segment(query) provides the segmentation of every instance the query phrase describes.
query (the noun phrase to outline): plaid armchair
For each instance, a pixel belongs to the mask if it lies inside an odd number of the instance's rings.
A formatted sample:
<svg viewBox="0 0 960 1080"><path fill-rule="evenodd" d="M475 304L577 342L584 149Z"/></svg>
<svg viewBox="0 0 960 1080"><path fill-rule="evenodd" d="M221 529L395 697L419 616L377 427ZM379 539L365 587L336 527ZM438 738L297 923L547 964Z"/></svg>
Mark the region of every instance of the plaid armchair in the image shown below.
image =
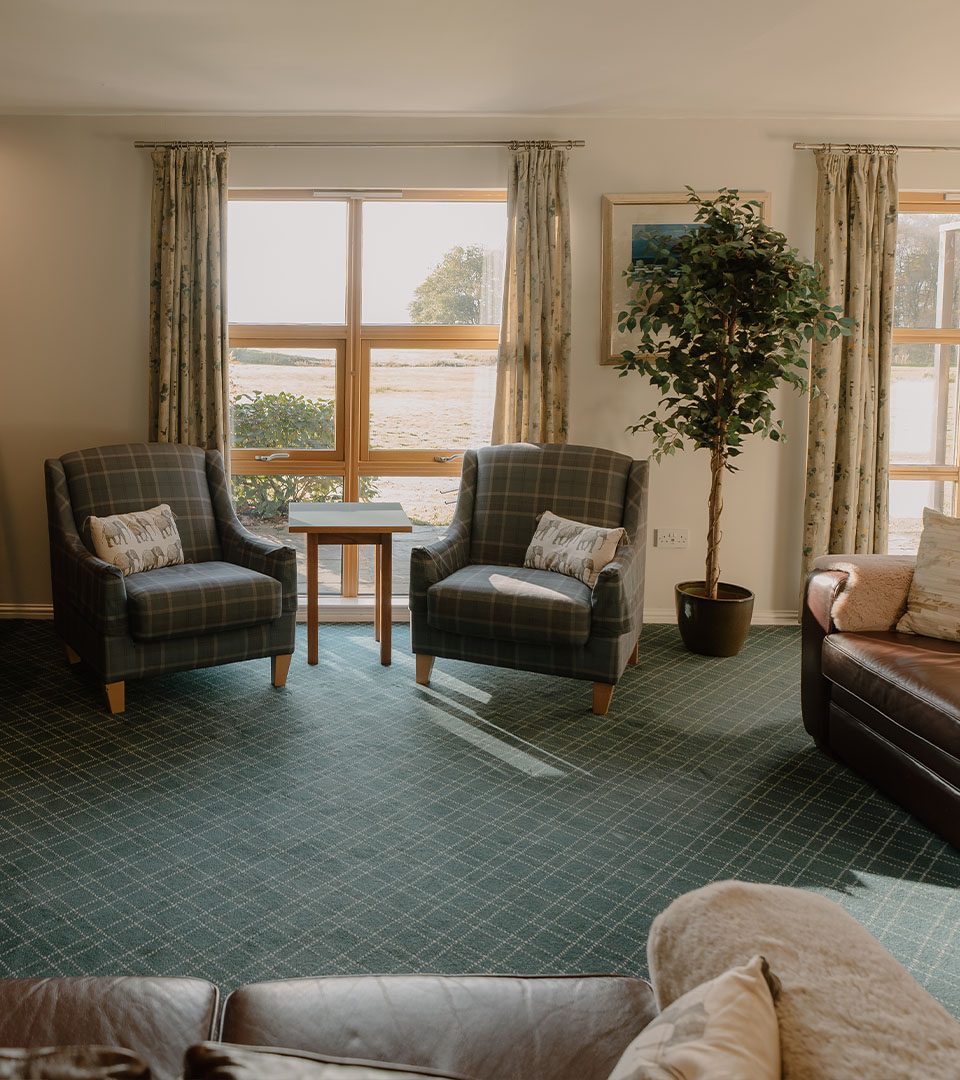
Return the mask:
<svg viewBox="0 0 960 1080"><path fill-rule="evenodd" d="M445 539L412 549L410 595L412 648L417 657L417 682L427 686L435 657L445 657L593 681L593 712L605 715L616 684L628 663L635 663L642 622L648 476L648 463L603 449L566 445L511 444L466 452L455 518ZM524 556L534 532L538 515L548 509L560 516L604 527L625 527L627 535L613 562L603 569L593 589L572 577L523 567Z"/></svg>
<svg viewBox="0 0 960 1080"><path fill-rule="evenodd" d="M220 453L176 444L129 444L83 450L45 461L45 469L55 626L71 662L85 661L103 680L110 712L123 712L125 679L271 656L273 685L283 687L294 648L297 581L295 550L254 536L243 528L235 514ZM147 509L160 503L170 504L183 545L185 563L124 577L119 569L94 556L80 537L85 518Z"/></svg>

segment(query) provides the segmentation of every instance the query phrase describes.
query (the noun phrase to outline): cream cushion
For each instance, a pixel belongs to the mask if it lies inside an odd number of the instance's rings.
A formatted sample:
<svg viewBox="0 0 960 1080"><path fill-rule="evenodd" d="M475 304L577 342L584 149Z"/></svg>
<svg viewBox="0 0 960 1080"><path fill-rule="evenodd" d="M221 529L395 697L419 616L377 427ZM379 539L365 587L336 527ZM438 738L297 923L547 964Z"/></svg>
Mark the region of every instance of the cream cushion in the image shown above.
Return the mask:
<svg viewBox="0 0 960 1080"><path fill-rule="evenodd" d="M648 940L649 967L658 1004L664 1009L690 989L761 952L779 978L782 987L776 1006L779 1024L783 1080L839 1080L916 1077L925 1080L958 1080L960 1056L960 1024L908 973L866 929L831 900L808 891L778 886L728 881L713 884L681 896L654 920Z"/></svg>
<svg viewBox="0 0 960 1080"><path fill-rule="evenodd" d="M602 528L563 518L546 510L539 516L537 527L525 556L524 567L561 573L579 579L591 588L595 585L599 572L612 561L626 531L622 528Z"/></svg>
<svg viewBox="0 0 960 1080"><path fill-rule="evenodd" d="M772 992L773 982L762 956L755 956L747 964L732 969L692 989L671 1004L636 1037L623 1054L608 1080L718 1080L722 1078L741 1080L778 1080L781 1076L779 1034Z"/></svg>
<svg viewBox="0 0 960 1080"><path fill-rule="evenodd" d="M907 599L907 611L897 624L897 631L953 641L960 641L960 519L945 515L926 507L923 514L923 530L918 550L914 575Z"/></svg>
<svg viewBox="0 0 960 1080"><path fill-rule="evenodd" d="M182 564L184 560L183 546L170 507L165 503L147 510L101 517L90 516L84 523L84 529L95 554L101 559L119 568L125 576L166 566Z"/></svg>

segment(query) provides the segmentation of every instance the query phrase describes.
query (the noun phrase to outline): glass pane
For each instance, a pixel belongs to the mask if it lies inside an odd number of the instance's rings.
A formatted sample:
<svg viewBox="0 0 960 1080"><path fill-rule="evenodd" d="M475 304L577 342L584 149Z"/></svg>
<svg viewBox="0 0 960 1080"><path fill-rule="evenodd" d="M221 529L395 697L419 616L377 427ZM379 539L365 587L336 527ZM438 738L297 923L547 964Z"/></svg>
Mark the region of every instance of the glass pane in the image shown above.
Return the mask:
<svg viewBox="0 0 960 1080"><path fill-rule="evenodd" d="M500 324L506 224L505 202L410 202L366 202L363 207L363 285L362 318L365 323L395 324Z"/></svg>
<svg viewBox="0 0 960 1080"><path fill-rule="evenodd" d="M419 544L428 543L445 535L453 517L459 486L459 476L437 477L361 477L361 499L367 501L400 502L414 526L412 534L395 534L393 544L393 595L406 595L409 591L410 549ZM372 547L360 547L359 590L361 594L372 594L374 590L374 556Z"/></svg>
<svg viewBox="0 0 960 1080"><path fill-rule="evenodd" d="M296 548L298 555L298 585L301 596L306 594L306 539L303 533L290 534L287 530L287 508L289 503L298 501L337 502L343 500L343 482L341 477L288 475L234 474L232 478L233 496L238 516L245 527L255 534L279 541ZM319 550L319 593L338 594L341 590L341 547L321 546Z"/></svg>
<svg viewBox="0 0 960 1080"><path fill-rule="evenodd" d="M346 320L347 203L329 201L231 200L228 209L228 272L229 322L234 323L308 323L341 324Z"/></svg>
<svg viewBox="0 0 960 1080"><path fill-rule="evenodd" d="M956 457L958 387L958 346L895 343L893 349L891 408L891 460L897 464L954 464Z"/></svg>
<svg viewBox="0 0 960 1080"><path fill-rule="evenodd" d="M922 530L922 513L926 506L950 515L955 514L956 484L952 482L941 482L896 479L890 481L889 496L889 529L888 550L889 554L915 554Z"/></svg>
<svg viewBox="0 0 960 1080"><path fill-rule="evenodd" d="M957 265L957 239L960 234L960 216L941 214L901 213L898 217L898 229L895 262L895 308L894 325L902 327L921 328L960 327L960 269Z"/></svg>
<svg viewBox="0 0 960 1080"><path fill-rule="evenodd" d="M371 348L370 353L370 392L369 447L375 449L470 448L488 444L491 436L496 382L497 350L466 347L458 349Z"/></svg>
<svg viewBox="0 0 960 1080"><path fill-rule="evenodd" d="M264 449L335 449L336 350L285 347L267 348L243 348L231 348L229 377L232 445L237 448Z"/></svg>

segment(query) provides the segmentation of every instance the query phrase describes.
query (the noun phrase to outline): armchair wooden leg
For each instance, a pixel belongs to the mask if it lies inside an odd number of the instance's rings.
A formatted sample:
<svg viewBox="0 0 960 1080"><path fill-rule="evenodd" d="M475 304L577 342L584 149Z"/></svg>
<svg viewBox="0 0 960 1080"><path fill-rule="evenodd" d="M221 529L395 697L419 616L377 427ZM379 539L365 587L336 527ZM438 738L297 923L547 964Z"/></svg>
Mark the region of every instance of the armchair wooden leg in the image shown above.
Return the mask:
<svg viewBox="0 0 960 1080"><path fill-rule="evenodd" d="M427 654L416 654L416 680L417 684L427 686L430 682L430 678L435 659L435 657Z"/></svg>
<svg viewBox="0 0 960 1080"><path fill-rule="evenodd" d="M63 644L67 660L69 664L74 665L80 662L81 659L78 653L68 644L65 641Z"/></svg>
<svg viewBox="0 0 960 1080"><path fill-rule="evenodd" d="M103 684L107 700L108 709L111 714L117 714L125 712L125 681L117 681Z"/></svg>
<svg viewBox="0 0 960 1080"><path fill-rule="evenodd" d="M283 654L271 657L271 679L273 687L285 687L292 656L292 654Z"/></svg>
<svg viewBox="0 0 960 1080"><path fill-rule="evenodd" d="M593 700L592 711L594 715L603 716L607 714L615 689L615 684L593 682Z"/></svg>
<svg viewBox="0 0 960 1080"><path fill-rule="evenodd" d="M630 656L628 662L629 665L636 665L638 662L639 640L638 639Z"/></svg>

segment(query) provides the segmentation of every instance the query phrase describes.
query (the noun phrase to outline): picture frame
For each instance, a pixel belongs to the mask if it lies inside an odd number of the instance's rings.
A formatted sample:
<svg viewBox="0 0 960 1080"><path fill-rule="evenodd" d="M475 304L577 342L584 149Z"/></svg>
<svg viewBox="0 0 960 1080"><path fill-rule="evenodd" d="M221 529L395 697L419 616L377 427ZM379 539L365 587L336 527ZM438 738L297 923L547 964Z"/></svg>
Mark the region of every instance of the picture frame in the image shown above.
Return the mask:
<svg viewBox="0 0 960 1080"><path fill-rule="evenodd" d="M689 203L689 192L662 193L604 194L601 198L601 313L600 365L610 365L620 362L622 351L631 347L637 340L636 336L618 331L618 313L626 308L630 294L623 273L635 258L653 258L649 240L654 237L660 240L678 237L693 226L696 207ZM769 192L755 191L740 191L741 201L755 201L760 203L762 221L770 222L771 196ZM714 198L718 192L699 192L704 199Z"/></svg>

